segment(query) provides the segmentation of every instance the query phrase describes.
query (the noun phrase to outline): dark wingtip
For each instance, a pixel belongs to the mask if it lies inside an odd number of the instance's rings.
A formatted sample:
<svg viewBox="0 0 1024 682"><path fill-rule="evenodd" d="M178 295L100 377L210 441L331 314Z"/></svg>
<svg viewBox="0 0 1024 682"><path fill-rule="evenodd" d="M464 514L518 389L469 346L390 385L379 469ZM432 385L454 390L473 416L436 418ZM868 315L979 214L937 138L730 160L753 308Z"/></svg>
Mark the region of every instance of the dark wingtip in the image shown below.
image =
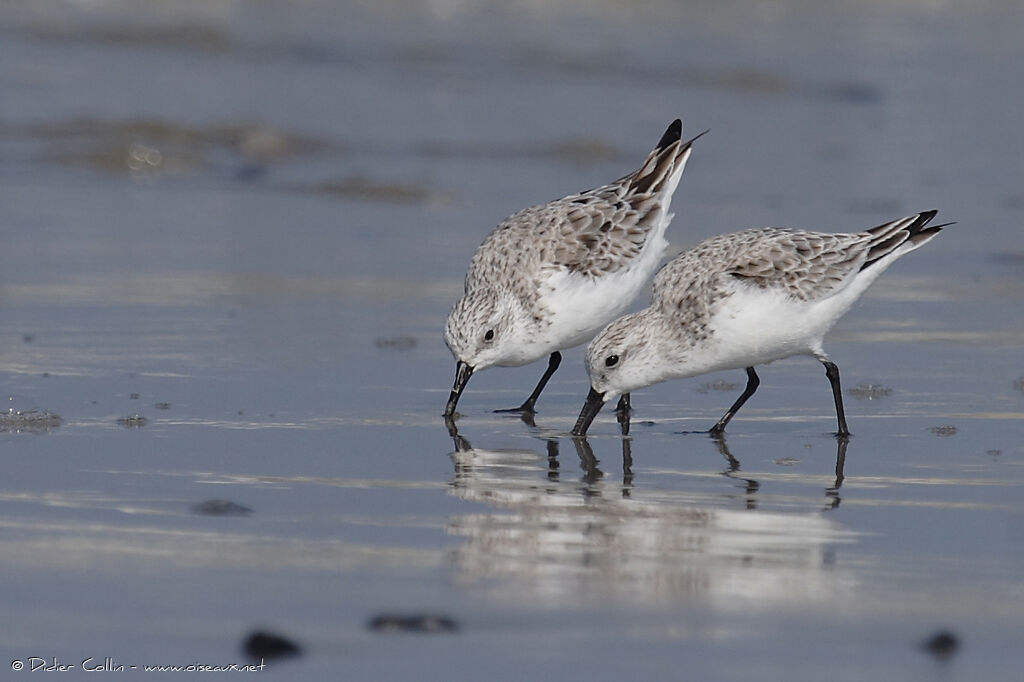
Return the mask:
<svg viewBox="0 0 1024 682"><path fill-rule="evenodd" d="M912 234L914 234L923 228L937 215L938 211L936 208L931 210L923 211L917 214L916 218L908 228L905 228Z"/></svg>
<svg viewBox="0 0 1024 682"><path fill-rule="evenodd" d="M951 222L935 225L929 225L929 222L937 215L938 211L934 209L926 211L920 213L912 225L907 229L909 233L909 240L914 243L920 243L928 240L942 230L942 228L955 224L955 222Z"/></svg>
<svg viewBox="0 0 1024 682"><path fill-rule="evenodd" d="M930 226L929 222L937 215L938 211L934 209L909 216L874 228L868 232L883 240L871 245L865 261L861 266L860 270L866 269L886 256L906 242L919 246L924 244L940 232L944 227L954 224L953 222ZM910 225L905 225L894 231L895 227L907 220L911 220Z"/></svg>
<svg viewBox="0 0 1024 682"><path fill-rule="evenodd" d="M682 129L682 123L681 119L677 118L669 125L656 147L657 150L662 150L681 139Z"/></svg>
<svg viewBox="0 0 1024 682"><path fill-rule="evenodd" d="M938 212L937 208L919 213L920 218L917 224L918 229L923 228L936 216ZM928 231L939 232L942 228L958 224L954 221L944 223L930 226L927 227ZM910 232L914 232L913 227Z"/></svg>

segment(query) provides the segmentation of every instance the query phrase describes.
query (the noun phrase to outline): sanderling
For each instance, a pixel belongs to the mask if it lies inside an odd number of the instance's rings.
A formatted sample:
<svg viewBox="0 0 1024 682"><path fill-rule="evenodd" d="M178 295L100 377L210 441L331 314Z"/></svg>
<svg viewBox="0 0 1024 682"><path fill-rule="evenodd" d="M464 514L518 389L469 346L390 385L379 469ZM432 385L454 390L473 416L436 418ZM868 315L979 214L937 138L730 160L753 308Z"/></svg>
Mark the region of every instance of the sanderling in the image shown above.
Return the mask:
<svg viewBox="0 0 1024 682"><path fill-rule="evenodd" d="M621 394L673 378L684 378L720 370L746 368L747 384L741 395L709 432L720 437L727 424L760 384L753 366L800 354L814 355L823 364L833 392L840 436L848 435L840 388L839 370L822 349L824 335L878 276L899 258L925 244L947 225L926 227L937 211L928 211L900 219L860 233L832 234L777 228L753 229L711 238L686 251L662 268L655 279L652 306L620 318L601 331L586 350L586 365L592 386L572 433L582 437L604 403Z"/></svg>
<svg viewBox="0 0 1024 682"><path fill-rule="evenodd" d="M537 398L562 359L559 350L579 345L592 337L595 332L624 311L656 269L668 244L663 235L673 216L668 210L695 139L681 141L682 123L676 119L638 170L606 185L516 213L498 226L476 251L466 276L464 296L452 307L445 329L445 340L456 359L456 375L444 415L450 418L472 373L493 366L521 366L550 354L548 366L535 389L521 406L512 410L532 415Z"/></svg>

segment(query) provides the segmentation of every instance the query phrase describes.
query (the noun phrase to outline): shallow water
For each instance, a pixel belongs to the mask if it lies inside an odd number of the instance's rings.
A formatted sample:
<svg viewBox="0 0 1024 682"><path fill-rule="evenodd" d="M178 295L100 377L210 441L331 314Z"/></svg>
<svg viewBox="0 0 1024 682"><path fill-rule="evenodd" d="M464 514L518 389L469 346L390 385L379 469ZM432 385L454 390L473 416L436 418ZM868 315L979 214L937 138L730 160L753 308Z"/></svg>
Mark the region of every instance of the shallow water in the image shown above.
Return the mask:
<svg viewBox="0 0 1024 682"><path fill-rule="evenodd" d="M0 19L0 390L15 413L59 415L59 419L0 419L5 480L0 489L6 656L79 665L87 657L128 665L246 663L241 642L257 628L286 635L304 654L271 665L285 679L648 677L702 679L1016 679L1024 551L1024 328L1023 153L1018 128L1022 14L1017 4L869 3L528 3L126 2L5 2ZM600 414L585 446L566 438L587 389L580 350L571 350L541 400L535 428L491 410L520 403L543 366L482 372L468 385L454 435L439 418L454 369L439 333L473 251L493 224L517 209L607 181L634 167L677 114L702 137L674 201L673 252L715 233L766 224L853 231L934 206L958 225L892 268L834 330L826 347L842 369L852 438L843 453L836 441L828 384L817 362L794 358L763 369L760 391L734 420L725 444L684 432L710 426L743 386L739 371L671 383L635 393L631 438L622 439L611 413ZM451 617L457 631L395 635L366 627L376 615L421 613ZM947 661L924 652L920 643L945 628L961 643Z"/></svg>

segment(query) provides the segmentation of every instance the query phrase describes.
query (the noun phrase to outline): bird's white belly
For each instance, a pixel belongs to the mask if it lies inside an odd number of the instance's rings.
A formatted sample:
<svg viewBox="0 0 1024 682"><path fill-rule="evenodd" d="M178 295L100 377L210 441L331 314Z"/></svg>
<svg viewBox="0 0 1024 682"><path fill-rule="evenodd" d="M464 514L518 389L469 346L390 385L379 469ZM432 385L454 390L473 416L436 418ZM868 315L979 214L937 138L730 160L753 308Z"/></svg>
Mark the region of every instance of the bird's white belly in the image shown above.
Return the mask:
<svg viewBox="0 0 1024 682"><path fill-rule="evenodd" d="M626 311L644 286L653 268L634 267L598 278L589 278L582 275L562 271L553 273L542 288L542 302L549 316L548 322L541 334L543 341L553 349L574 347L591 339L596 332Z"/></svg>
<svg viewBox="0 0 1024 682"><path fill-rule="evenodd" d="M796 299L779 292L742 287L726 300L709 322L713 333L703 351L707 354L705 360L712 367L708 371L739 368L763 364L798 354L815 354L820 352L824 336L848 307L848 303L837 296L812 303Z"/></svg>

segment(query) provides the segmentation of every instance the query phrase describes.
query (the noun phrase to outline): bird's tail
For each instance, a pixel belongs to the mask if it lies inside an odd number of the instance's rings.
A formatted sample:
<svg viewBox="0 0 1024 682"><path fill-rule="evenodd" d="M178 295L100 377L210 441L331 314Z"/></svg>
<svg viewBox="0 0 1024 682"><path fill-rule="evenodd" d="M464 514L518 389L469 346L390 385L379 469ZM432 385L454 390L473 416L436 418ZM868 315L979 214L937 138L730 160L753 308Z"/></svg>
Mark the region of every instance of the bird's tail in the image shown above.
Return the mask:
<svg viewBox="0 0 1024 682"><path fill-rule="evenodd" d="M676 119L669 126L656 146L639 169L623 179L627 187L626 195L657 195L663 197L671 197L678 184L690 154L692 143L708 131L703 132L688 141L682 141L682 120Z"/></svg>
<svg viewBox="0 0 1024 682"><path fill-rule="evenodd" d="M893 221L866 231L873 237L866 258L860 270L865 269L899 249L901 254L916 249L928 242L944 228L952 223L931 226L927 224L937 215L937 210L930 210Z"/></svg>

